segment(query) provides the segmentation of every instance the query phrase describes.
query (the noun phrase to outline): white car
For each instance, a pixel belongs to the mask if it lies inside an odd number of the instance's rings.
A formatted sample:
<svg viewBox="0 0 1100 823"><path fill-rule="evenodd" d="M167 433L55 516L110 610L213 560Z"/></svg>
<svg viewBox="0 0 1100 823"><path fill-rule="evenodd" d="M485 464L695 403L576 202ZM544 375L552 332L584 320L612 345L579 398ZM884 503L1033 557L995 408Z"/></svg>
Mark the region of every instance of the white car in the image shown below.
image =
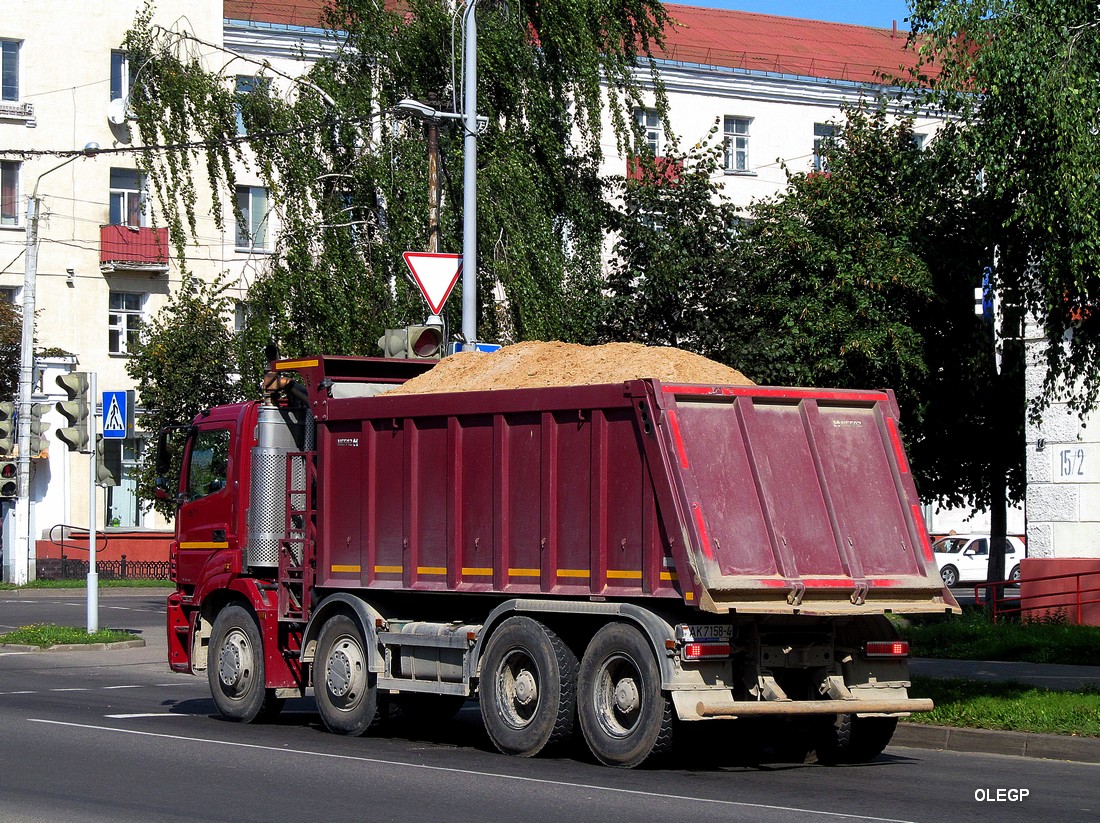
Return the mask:
<svg viewBox="0 0 1100 823"><path fill-rule="evenodd" d="M933 545L934 556L942 579L946 586L951 587L963 583L988 583L990 535L972 534L967 535L954 535L937 540ZM1005 568L1008 579L1018 584L1020 577L1020 560L1026 556L1026 547L1018 537L1008 535L1005 553Z"/></svg>

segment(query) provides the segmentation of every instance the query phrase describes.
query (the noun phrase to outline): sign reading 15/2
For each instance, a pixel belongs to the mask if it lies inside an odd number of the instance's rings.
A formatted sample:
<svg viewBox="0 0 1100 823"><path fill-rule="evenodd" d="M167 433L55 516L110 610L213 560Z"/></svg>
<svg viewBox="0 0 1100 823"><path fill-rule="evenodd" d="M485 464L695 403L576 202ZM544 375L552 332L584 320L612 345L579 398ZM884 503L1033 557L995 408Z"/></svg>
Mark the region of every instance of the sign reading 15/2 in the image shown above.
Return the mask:
<svg viewBox="0 0 1100 823"><path fill-rule="evenodd" d="M1058 446L1052 449L1053 468L1052 477L1055 482L1094 482L1099 479L1097 469L1100 464L1100 459L1097 455L1096 444L1080 444L1069 446Z"/></svg>

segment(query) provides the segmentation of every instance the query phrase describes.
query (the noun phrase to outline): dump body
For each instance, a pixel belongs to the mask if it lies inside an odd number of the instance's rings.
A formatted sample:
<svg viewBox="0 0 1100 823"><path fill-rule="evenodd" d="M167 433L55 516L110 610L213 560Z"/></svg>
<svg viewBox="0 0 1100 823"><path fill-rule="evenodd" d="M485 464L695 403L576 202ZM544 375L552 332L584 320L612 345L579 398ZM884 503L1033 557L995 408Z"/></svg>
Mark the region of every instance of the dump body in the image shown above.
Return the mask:
<svg viewBox="0 0 1100 823"><path fill-rule="evenodd" d="M342 398L311 390L311 407L317 422L317 581L322 586L584 597L677 599L708 612L845 614L942 609L943 599L897 429L895 404L889 393L740 387L667 385L655 379L622 384L438 394Z"/></svg>

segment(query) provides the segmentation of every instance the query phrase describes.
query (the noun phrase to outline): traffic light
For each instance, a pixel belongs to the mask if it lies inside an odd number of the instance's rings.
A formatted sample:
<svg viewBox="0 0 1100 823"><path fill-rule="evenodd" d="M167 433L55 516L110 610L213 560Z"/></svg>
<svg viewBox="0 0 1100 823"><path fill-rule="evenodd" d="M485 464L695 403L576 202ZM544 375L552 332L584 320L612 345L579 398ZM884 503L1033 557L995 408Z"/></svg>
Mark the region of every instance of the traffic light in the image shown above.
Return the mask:
<svg viewBox="0 0 1100 823"><path fill-rule="evenodd" d="M378 344L383 352L383 356L389 358L407 358L408 329L386 329L382 337L379 339Z"/></svg>
<svg viewBox="0 0 1100 823"><path fill-rule="evenodd" d="M74 372L56 377L56 382L68 394L69 400L57 402L56 408L69 422L70 426L57 429L57 438L72 451L87 452L89 440L88 422L90 407L88 394L89 386L88 374L81 372Z"/></svg>
<svg viewBox="0 0 1100 823"><path fill-rule="evenodd" d="M407 328L407 357L415 359L434 359L442 356L443 340L443 326L439 324L413 325Z"/></svg>
<svg viewBox="0 0 1100 823"><path fill-rule="evenodd" d="M0 455L10 455L14 453L17 436L15 424L16 419L15 408L15 403L11 401L0 402Z"/></svg>
<svg viewBox="0 0 1100 823"><path fill-rule="evenodd" d="M48 443L44 435L49 426L47 422L43 420L43 415L52 407L47 403L31 403L30 446L29 451L31 459L48 457Z"/></svg>
<svg viewBox="0 0 1100 823"><path fill-rule="evenodd" d="M96 481L98 485L106 487L119 485L122 471L121 460L121 447L114 447L113 442L110 457L106 453L104 437L97 435L96 442Z"/></svg>
<svg viewBox="0 0 1100 823"><path fill-rule="evenodd" d="M18 471L16 461L9 459L0 460L0 498L15 498L17 495L18 483Z"/></svg>

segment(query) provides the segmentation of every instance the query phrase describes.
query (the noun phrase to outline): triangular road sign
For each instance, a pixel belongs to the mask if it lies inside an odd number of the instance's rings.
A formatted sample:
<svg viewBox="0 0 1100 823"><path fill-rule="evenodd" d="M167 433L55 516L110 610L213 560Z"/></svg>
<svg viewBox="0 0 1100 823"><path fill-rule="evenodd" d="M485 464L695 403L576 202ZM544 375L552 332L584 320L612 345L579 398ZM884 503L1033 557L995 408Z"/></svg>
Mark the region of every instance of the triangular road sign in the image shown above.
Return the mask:
<svg viewBox="0 0 1100 823"><path fill-rule="evenodd" d="M438 315L462 273L462 256L455 254L404 252L403 257L415 281L426 300L433 314Z"/></svg>

